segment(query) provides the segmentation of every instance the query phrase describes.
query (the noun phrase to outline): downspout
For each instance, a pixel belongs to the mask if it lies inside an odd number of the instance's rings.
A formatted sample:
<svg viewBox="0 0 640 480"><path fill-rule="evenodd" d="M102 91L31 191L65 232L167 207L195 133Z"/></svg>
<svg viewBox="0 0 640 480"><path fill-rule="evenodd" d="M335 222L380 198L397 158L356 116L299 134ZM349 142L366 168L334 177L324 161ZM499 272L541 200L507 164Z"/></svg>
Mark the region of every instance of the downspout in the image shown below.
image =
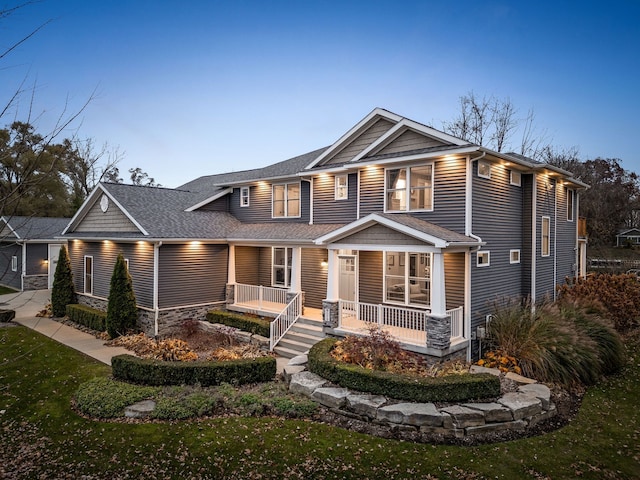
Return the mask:
<svg viewBox="0 0 640 480"><path fill-rule="evenodd" d="M162 240L154 243L154 266L153 289L153 299L154 321L154 333L156 337L159 332L159 327L158 323L159 317L159 287L159 249L163 244Z"/></svg>
<svg viewBox="0 0 640 480"><path fill-rule="evenodd" d="M472 212L473 205L472 198L473 190L472 186L473 178L473 172L472 163L485 157L487 152L482 152L482 154L474 158L467 156L465 187L465 235L473 238L479 242L483 242L481 238L472 232ZM467 350L467 361L471 361L471 301L471 274L472 262L471 255L473 251L478 250L474 248L465 253L464 299L464 304L463 308L465 320L465 332L469 339L469 344Z"/></svg>
<svg viewBox="0 0 640 480"><path fill-rule="evenodd" d="M575 253L575 280L581 276L581 267L580 258L581 254L580 250L579 233L579 225L580 221L579 212L579 194L577 188L574 191L574 204L575 212L573 213L575 221L575 245L574 249Z"/></svg>
<svg viewBox="0 0 640 480"><path fill-rule="evenodd" d="M536 245L537 237L537 230L536 232L537 224L537 174L533 172L532 177L532 226L531 224L532 232L532 243L531 250L532 248L531 259L532 257L531 266L531 296L532 308L535 309L536 295L536 275L537 253Z"/></svg>
<svg viewBox="0 0 640 480"><path fill-rule="evenodd" d="M357 219L360 219L360 186L361 176L360 171L358 168L357 175L357 200L356 198L357 203L356 208L357 206L357 211L356 215Z"/></svg>
<svg viewBox="0 0 640 480"><path fill-rule="evenodd" d="M555 302L557 296L556 292L557 272L557 224L558 218L557 214L558 190L558 183L557 178L554 182L554 255L553 278L553 298Z"/></svg>

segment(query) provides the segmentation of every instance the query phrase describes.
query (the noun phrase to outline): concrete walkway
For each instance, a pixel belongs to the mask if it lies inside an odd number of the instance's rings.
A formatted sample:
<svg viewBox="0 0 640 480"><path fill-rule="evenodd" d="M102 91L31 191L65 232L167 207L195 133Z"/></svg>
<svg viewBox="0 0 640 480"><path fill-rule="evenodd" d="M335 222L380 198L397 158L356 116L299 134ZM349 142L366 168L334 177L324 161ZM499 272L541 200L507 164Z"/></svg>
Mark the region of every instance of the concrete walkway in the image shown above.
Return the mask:
<svg viewBox="0 0 640 480"><path fill-rule="evenodd" d="M32 329L56 341L81 352L106 364L111 366L111 358L116 355L133 353L121 347L110 347L104 345L105 341L94 337L94 336L48 318L36 317L37 313L45 308L50 301L51 290L38 290L0 296L0 309L15 309L16 315L14 322Z"/></svg>
<svg viewBox="0 0 640 480"><path fill-rule="evenodd" d="M13 309L17 313L14 322L32 329L71 348L79 351L108 365L111 365L111 357L122 354L133 354L132 352L121 347L110 347L104 345L105 341L96 338L92 335L81 331L48 318L36 317L37 313L44 309L46 305L50 302L51 294L50 290L20 292L12 294L0 295L0 309ZM284 367L288 363L288 359L281 357L277 357L277 372L281 373Z"/></svg>

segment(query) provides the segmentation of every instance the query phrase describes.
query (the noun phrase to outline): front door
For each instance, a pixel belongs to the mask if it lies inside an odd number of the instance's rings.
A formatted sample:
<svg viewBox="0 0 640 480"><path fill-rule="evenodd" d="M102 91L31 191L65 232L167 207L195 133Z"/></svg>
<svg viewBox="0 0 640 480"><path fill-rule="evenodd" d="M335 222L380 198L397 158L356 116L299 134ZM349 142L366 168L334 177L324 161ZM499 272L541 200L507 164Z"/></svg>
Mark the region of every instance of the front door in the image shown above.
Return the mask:
<svg viewBox="0 0 640 480"><path fill-rule="evenodd" d="M53 285L54 277L59 257L61 246L60 244L49 244L48 261L48 288L51 289Z"/></svg>
<svg viewBox="0 0 640 480"><path fill-rule="evenodd" d="M339 297L341 300L356 301L357 291L357 279L356 256L353 256L339 256Z"/></svg>

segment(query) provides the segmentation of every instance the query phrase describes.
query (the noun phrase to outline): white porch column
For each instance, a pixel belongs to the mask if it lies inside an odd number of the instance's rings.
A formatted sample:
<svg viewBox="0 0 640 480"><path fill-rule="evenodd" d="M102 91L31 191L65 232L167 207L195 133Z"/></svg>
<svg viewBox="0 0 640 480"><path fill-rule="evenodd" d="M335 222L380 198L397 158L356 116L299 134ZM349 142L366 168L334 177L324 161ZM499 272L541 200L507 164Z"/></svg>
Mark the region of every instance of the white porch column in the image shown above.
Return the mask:
<svg viewBox="0 0 640 480"><path fill-rule="evenodd" d="M326 300L337 302L339 299L339 272L338 251L333 249L327 249L328 256L327 277L327 291Z"/></svg>
<svg viewBox="0 0 640 480"><path fill-rule="evenodd" d="M235 246L230 244L228 247L228 277L227 284L236 284L236 277L235 254Z"/></svg>
<svg viewBox="0 0 640 480"><path fill-rule="evenodd" d="M302 291L301 280L302 271L301 266L301 247L292 247L292 262L291 271L290 286L289 291L294 292L298 292Z"/></svg>
<svg viewBox="0 0 640 480"><path fill-rule="evenodd" d="M437 252L433 254L433 262L431 274L431 315L444 316L446 313L446 291L445 284L444 261L444 256L442 252Z"/></svg>

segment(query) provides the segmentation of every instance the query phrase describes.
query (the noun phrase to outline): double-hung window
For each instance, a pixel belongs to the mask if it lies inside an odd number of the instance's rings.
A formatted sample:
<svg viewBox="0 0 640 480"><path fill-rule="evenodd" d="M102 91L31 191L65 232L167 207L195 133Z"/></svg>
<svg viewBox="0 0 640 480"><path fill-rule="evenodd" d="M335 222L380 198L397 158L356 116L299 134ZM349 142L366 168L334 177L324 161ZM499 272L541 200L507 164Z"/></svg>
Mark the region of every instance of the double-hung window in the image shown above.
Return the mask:
<svg viewBox="0 0 640 480"><path fill-rule="evenodd" d="M541 256L550 256L550 217L543 215L541 225Z"/></svg>
<svg viewBox="0 0 640 480"><path fill-rule="evenodd" d="M400 211L433 210L433 165L422 165L420 166L390 169L386 170L385 186L386 194L386 211Z"/></svg>
<svg viewBox="0 0 640 480"><path fill-rule="evenodd" d="M292 248L278 247L273 247L272 252L272 285L279 287L289 287L290 284L292 261L292 255L293 251Z"/></svg>
<svg viewBox="0 0 640 480"><path fill-rule="evenodd" d="M240 190L240 206L243 207L248 207L250 204L250 187L246 186L247 187L241 187Z"/></svg>
<svg viewBox="0 0 640 480"><path fill-rule="evenodd" d="M567 205L567 221L571 221L570 222L574 221L574 199L575 191L571 189L566 189Z"/></svg>
<svg viewBox="0 0 640 480"><path fill-rule="evenodd" d="M343 200L348 199L348 175L344 174L345 175L335 175L335 200Z"/></svg>
<svg viewBox="0 0 640 480"><path fill-rule="evenodd" d="M93 294L93 256L84 256L84 293L91 295Z"/></svg>
<svg viewBox="0 0 640 480"><path fill-rule="evenodd" d="M288 183L286 184L281 184L273 185L272 198L272 215L274 218L295 217L300 217L300 183Z"/></svg>

